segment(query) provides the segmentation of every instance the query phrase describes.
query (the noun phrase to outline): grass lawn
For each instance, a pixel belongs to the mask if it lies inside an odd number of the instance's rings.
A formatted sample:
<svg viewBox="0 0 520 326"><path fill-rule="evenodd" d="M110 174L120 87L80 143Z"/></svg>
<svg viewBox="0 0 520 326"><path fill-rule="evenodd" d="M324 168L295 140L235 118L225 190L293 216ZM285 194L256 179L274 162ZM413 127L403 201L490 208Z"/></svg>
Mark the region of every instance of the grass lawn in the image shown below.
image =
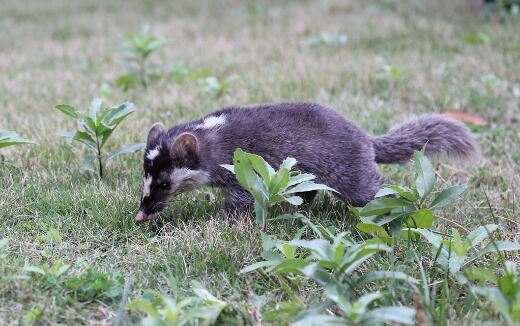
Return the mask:
<svg viewBox="0 0 520 326"><path fill-rule="evenodd" d="M372 134L383 134L393 125L418 114L462 110L474 113L488 121L488 126L471 128L482 149L483 159L476 165L439 161L434 164L439 185L470 184L460 201L436 213L436 231L449 234L454 226L462 235L484 223L498 223L497 238L519 243L520 135L520 37L518 21L485 21L477 1L397 1L395 6L388 1L191 1L187 0L165 1L27 1L3 0L0 11L0 129L14 130L38 144L3 149L1 153L10 164L0 164L0 238L8 239L8 247L0 267L0 326L22 323L51 324L113 324L120 315L124 324L137 324L143 314L123 309L118 313L122 296L101 295L86 298L60 283L84 275L89 266L99 273L94 279L104 279L108 290L126 283L128 300L139 298L146 289L156 289L179 299L191 295L190 282L196 279L217 297L231 304L235 311L255 314L247 301L262 295L266 303L261 312L274 308L276 302L297 297L302 302L320 301L318 287L310 281L296 284L283 277L259 272L237 276L238 270L260 259L261 237L252 213L231 223L221 216L221 195L209 189L180 196L157 221L141 225L133 224L142 188L142 154L123 155L106 166L106 178L99 182L95 175L80 170L86 148L67 144L58 134L76 127L75 123L52 107L64 102L85 110L92 98L99 96L103 83L111 105L128 100L136 104L136 112L121 124L107 145L109 150L145 141L148 130L158 120L171 127L228 105L283 101L311 101L331 106ZM164 78L145 89L138 86L125 92L113 82L124 72L121 53L115 50L128 33L135 33L148 23L154 34L172 41L151 60L172 68L184 61L190 73L185 79ZM494 306L484 299L470 300L466 289L444 276L443 271L432 265L430 248L424 243L414 250L421 253L423 267L440 282L431 286L437 288L435 324L471 324L500 318ZM348 206L323 193L312 205L303 206L300 211L319 224L347 232L359 241L369 237L356 229L357 219L350 214ZM377 256L361 269L401 270L421 279L420 270L409 261L410 248L404 244L395 246L393 255ZM409 186L413 180L412 166L380 166L388 182ZM52 265L59 260L72 267L62 276L54 279L24 272L24 266ZM418 296L389 285L379 288L393 293L387 301L422 309ZM282 239L291 239L301 225L295 221L270 222L268 232ZM492 255L479 260L480 265L501 269L500 260ZM225 324L248 323L236 313ZM506 254L507 260L520 261L517 254ZM216 77L220 85L213 87L208 77ZM22 274L30 278L15 279Z"/></svg>

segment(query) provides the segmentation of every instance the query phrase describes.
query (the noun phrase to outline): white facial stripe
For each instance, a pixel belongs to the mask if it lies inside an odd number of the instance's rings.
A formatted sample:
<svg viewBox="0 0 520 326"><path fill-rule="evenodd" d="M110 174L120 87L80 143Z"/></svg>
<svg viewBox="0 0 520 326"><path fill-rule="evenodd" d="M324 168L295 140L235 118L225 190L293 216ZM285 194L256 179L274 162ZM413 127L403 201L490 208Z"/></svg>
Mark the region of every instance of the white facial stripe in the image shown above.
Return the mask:
<svg viewBox="0 0 520 326"><path fill-rule="evenodd" d="M152 177L150 176L148 176L144 178L143 187L143 198L150 196L150 188L152 181Z"/></svg>
<svg viewBox="0 0 520 326"><path fill-rule="evenodd" d="M219 116L211 116L204 119L203 123L196 126L195 129L209 129L217 127L222 125L226 122L226 118L223 114Z"/></svg>
<svg viewBox="0 0 520 326"><path fill-rule="evenodd" d="M173 187L172 192L179 192L188 191L201 186L206 185L209 181L209 176L207 172L200 170L193 170L186 168L177 168L179 169L174 169L170 177L171 177Z"/></svg>
<svg viewBox="0 0 520 326"><path fill-rule="evenodd" d="M150 149L146 157L151 161L153 161L159 154L160 150L160 146L158 146L151 150Z"/></svg>

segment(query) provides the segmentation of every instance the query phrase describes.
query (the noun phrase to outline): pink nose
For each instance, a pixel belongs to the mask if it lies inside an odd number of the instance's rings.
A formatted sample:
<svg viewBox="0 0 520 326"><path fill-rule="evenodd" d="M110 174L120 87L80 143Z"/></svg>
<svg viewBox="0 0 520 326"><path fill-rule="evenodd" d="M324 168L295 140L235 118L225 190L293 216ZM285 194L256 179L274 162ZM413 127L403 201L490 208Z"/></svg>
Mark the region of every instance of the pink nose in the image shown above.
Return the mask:
<svg viewBox="0 0 520 326"><path fill-rule="evenodd" d="M135 218L135 222L138 223L143 222L149 219L149 216L144 213L145 212L139 211L136 216Z"/></svg>

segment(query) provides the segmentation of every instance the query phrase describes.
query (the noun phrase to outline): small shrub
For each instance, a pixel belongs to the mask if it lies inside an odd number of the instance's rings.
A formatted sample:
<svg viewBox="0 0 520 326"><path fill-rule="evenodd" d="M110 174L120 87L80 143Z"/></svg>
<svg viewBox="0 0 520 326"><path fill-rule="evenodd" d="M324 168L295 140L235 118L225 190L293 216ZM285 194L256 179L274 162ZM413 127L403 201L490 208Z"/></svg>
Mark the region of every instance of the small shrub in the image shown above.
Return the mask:
<svg viewBox="0 0 520 326"><path fill-rule="evenodd" d="M510 261L506 261L504 271L502 275L495 275L491 270L483 268L474 268L466 272L467 277L482 283L491 283L495 286L488 287L484 286L472 286L471 291L477 296L483 296L491 302L509 325L518 325L520 322L520 279L515 262Z"/></svg>
<svg viewBox="0 0 520 326"><path fill-rule="evenodd" d="M144 144L137 144L122 148L113 152L105 154L102 150L107 141L114 131L125 118L134 111L134 104L127 102L115 107L102 108L102 99L96 98L91 103L89 112L85 113L77 110L71 106L66 104L56 105L56 108L68 116L77 120L78 124L84 129L73 132L64 132L60 135L72 141L81 142L94 152L94 155L90 155L86 156L83 162L83 169L92 171L94 162L97 160L98 164L98 173L100 178L103 178L103 168L106 163L122 154L133 153L144 148Z"/></svg>
<svg viewBox="0 0 520 326"><path fill-rule="evenodd" d="M441 235L425 229L410 229L411 232L417 233L424 237L433 247L433 253L438 263L442 266L449 270L449 272L459 277L461 284L466 282L459 273L462 268L476 261L489 253L495 252L516 251L520 250L520 244L503 241L490 241L487 245L480 249L477 246L499 228L497 224L490 224L481 226L472 231L464 238L459 233L456 229L452 229L452 234L449 240L444 239Z"/></svg>
<svg viewBox="0 0 520 326"><path fill-rule="evenodd" d="M54 264L51 267L49 264L45 264L38 266L31 265L25 266L24 270L31 273L35 275L39 275L46 283L52 287L56 287L61 285L63 281L63 277L68 270L72 266L64 264L61 260L56 260Z"/></svg>
<svg viewBox="0 0 520 326"><path fill-rule="evenodd" d="M82 302L98 300L107 301L113 300L119 297L123 292L124 278L120 273L113 278L110 278L106 273L97 272L92 268L88 268L85 272L76 277L66 280L65 285L72 293L73 297Z"/></svg>
<svg viewBox="0 0 520 326"><path fill-rule="evenodd" d="M355 295L361 289L369 283L391 279L407 283L414 289L418 281L402 272L384 271L372 271L363 275L358 274L358 269L363 265L374 255L379 252L389 252L393 250L378 239L372 239L362 243L358 243L349 238L344 232L337 235L326 229L315 225L306 218L301 219L311 228L317 237L310 240L294 239L290 241L281 241L265 234L262 235L264 250L261 255L266 259L241 269L240 273L247 273L261 268L267 272L285 275L290 275L290 280L297 276L310 279L319 285L327 299L320 304L307 307L298 302L284 302L276 310L265 312L268 320L282 322L289 319L296 325L312 323L361 324L373 324L395 322L406 324L413 324L415 311L411 308L399 306L368 308L374 301L382 298L383 294L379 292L369 292L359 297ZM339 312L331 314L331 310ZM337 309L330 309L333 305Z"/></svg>
<svg viewBox="0 0 520 326"><path fill-rule="evenodd" d="M376 198L359 210L361 222L356 225L360 231L371 234L389 242L402 238L408 239L406 229L411 228L430 229L433 225L434 211L447 206L457 200L467 187L466 185L459 185L446 188L441 191L432 199L431 195L436 183L434 170L431 163L421 150L414 153L415 175L415 184L412 188L396 185L386 185L376 194ZM398 196L398 198L390 198L386 196Z"/></svg>
<svg viewBox="0 0 520 326"><path fill-rule="evenodd" d="M295 171L290 171L298 162L293 158L288 158L284 160L277 171L261 157L255 154L247 153L240 149L234 151L233 165L223 165L223 167L234 173L238 181L246 190L252 194L255 200L255 213L258 224L265 230L270 208L282 202L287 202L296 206L303 204L303 199L297 195L300 193L317 190L323 190L336 191L326 185L313 183L315 176L311 174L301 174Z"/></svg>
<svg viewBox="0 0 520 326"><path fill-rule="evenodd" d="M198 325L214 325L223 311L230 307L227 303L218 299L210 293L197 282L193 282L192 286L195 296L189 297L179 301L158 291L146 291L142 298L132 301L128 306L129 309L138 311L148 314L141 321L143 325L189 325L193 324Z"/></svg>
<svg viewBox="0 0 520 326"><path fill-rule="evenodd" d="M163 65L150 63L150 57L169 42L165 39L151 35L150 28L146 25L139 34L128 35L126 43L118 47L118 50L124 54L124 65L127 70L127 74L119 76L116 80L116 84L122 87L125 91L138 85L146 88L151 82L159 79L160 75L164 70Z"/></svg>

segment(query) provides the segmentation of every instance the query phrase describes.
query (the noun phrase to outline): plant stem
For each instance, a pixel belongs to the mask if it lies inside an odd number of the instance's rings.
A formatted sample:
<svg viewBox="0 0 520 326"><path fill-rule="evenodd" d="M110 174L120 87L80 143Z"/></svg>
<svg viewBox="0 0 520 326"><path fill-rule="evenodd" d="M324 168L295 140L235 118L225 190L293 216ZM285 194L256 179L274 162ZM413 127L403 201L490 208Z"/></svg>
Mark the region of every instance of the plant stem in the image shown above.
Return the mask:
<svg viewBox="0 0 520 326"><path fill-rule="evenodd" d="M99 176L101 180L103 177L103 168L101 154L101 147L100 149L99 139L97 135L96 136L97 156L99 169Z"/></svg>
<svg viewBox="0 0 520 326"><path fill-rule="evenodd" d="M146 89L147 87L146 73L145 62L145 58L142 58L139 64L139 74L140 80L142 84Z"/></svg>

